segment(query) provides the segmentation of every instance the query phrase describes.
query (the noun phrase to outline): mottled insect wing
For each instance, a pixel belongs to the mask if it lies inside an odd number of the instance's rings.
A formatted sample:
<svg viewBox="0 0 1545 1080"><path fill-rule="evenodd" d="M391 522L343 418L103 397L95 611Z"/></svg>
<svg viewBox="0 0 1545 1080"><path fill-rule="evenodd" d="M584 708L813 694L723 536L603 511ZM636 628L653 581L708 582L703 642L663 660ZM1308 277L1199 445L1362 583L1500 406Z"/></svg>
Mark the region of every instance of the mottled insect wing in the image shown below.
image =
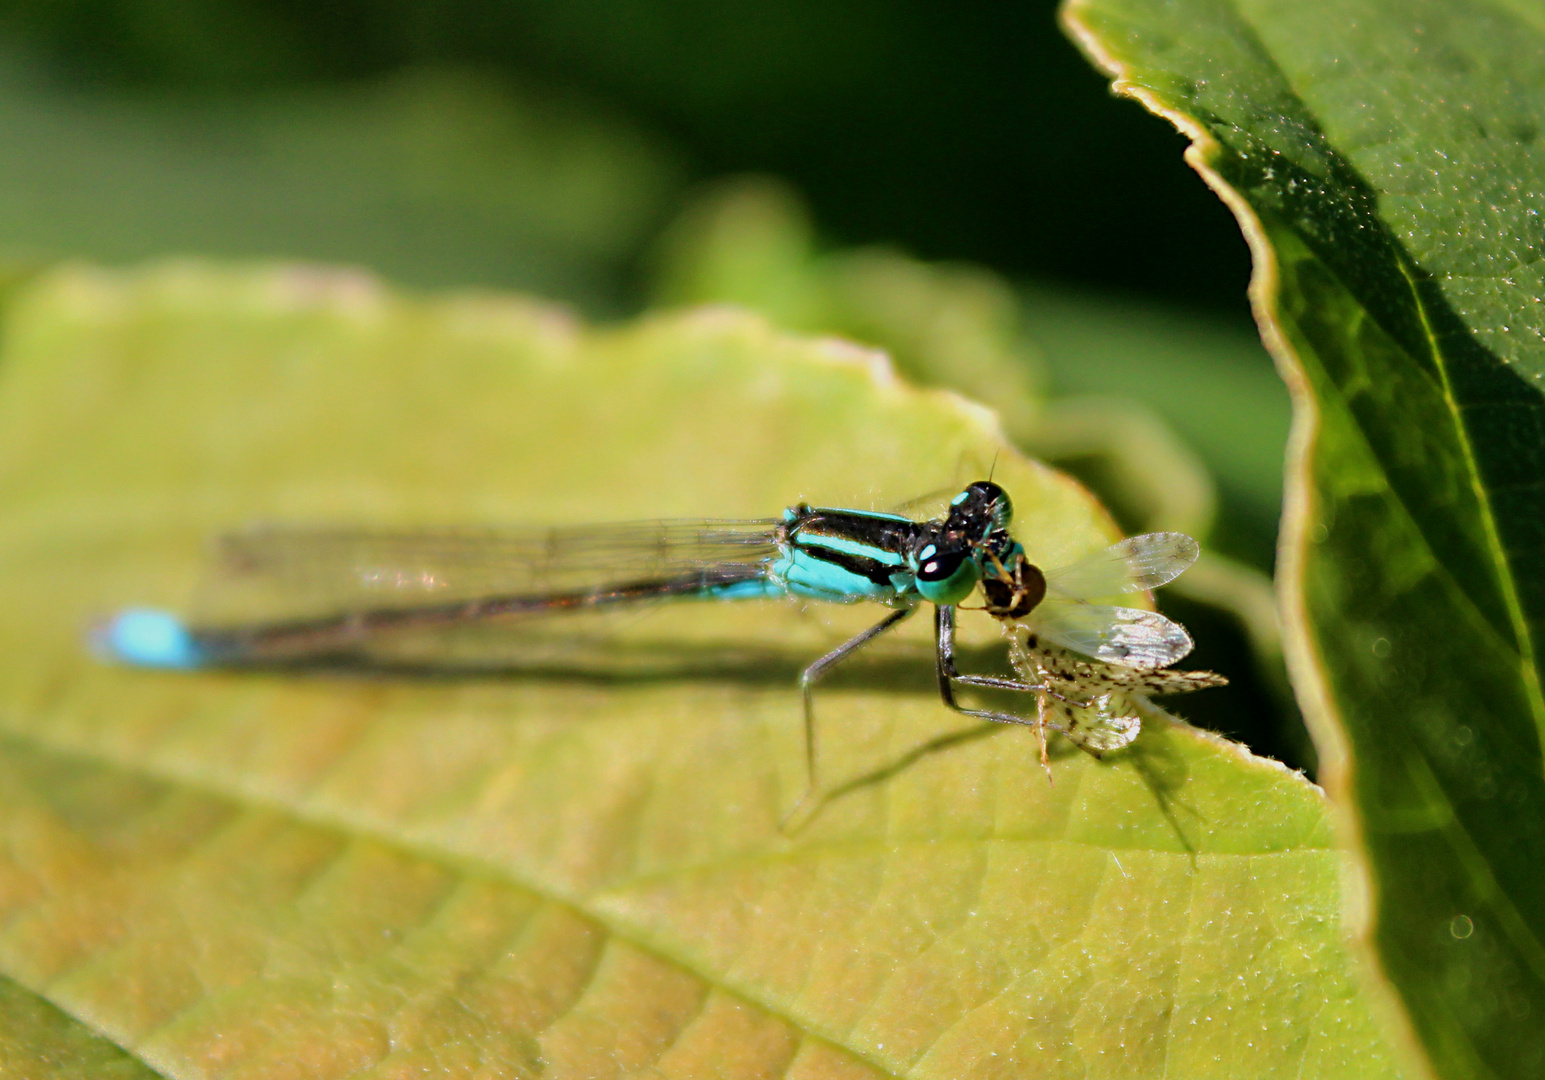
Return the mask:
<svg viewBox="0 0 1545 1080"><path fill-rule="evenodd" d="M1228 680L1214 672L1141 669L1091 660L1048 641L1023 625L1010 628L1010 657L1023 680L1052 690L1040 695L1041 719L1049 726L1064 733L1075 745L1097 757L1130 744L1140 732L1143 700L1150 694L1172 694L1225 685Z"/></svg>
<svg viewBox="0 0 1545 1080"><path fill-rule="evenodd" d="M1193 692L1199 690L1227 685L1228 680L1217 672L1201 671L1158 670L1147 672L1134 672L1131 682L1145 694L1162 695Z"/></svg>
<svg viewBox="0 0 1545 1080"><path fill-rule="evenodd" d="M1175 663L1190 653L1195 644L1183 626L1155 612L1140 609L1072 602L1048 597L1026 621L1040 637L1063 648L1107 663L1142 669L1159 669Z"/></svg>
<svg viewBox="0 0 1545 1080"><path fill-rule="evenodd" d="M1053 714L1047 718L1049 725L1062 731L1067 738L1080 748L1096 757L1122 748L1133 742L1141 730L1141 717L1134 703L1124 695L1115 692L1098 695L1086 707L1052 699L1048 707Z"/></svg>

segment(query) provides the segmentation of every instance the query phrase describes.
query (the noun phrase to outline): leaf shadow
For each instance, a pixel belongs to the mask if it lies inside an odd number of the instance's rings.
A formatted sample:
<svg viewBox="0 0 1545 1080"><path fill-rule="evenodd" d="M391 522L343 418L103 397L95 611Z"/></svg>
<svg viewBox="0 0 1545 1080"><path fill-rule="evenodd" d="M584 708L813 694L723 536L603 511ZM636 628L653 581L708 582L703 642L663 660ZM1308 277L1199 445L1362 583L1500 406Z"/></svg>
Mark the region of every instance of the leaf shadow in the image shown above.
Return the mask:
<svg viewBox="0 0 1545 1080"><path fill-rule="evenodd" d="M1201 811L1183 798L1182 793L1190 779L1190 768L1170 739L1140 738L1126 749L1126 761L1149 790L1159 811L1190 858L1194 869L1198 848L1187 835L1181 819L1186 815L1200 827L1205 828L1209 823ZM1158 706L1148 701L1141 706L1146 726L1181 723Z"/></svg>
<svg viewBox="0 0 1545 1080"><path fill-rule="evenodd" d="M766 647L664 644L610 649L572 658L506 659L411 659L348 653L231 665L227 670L366 682L451 683L554 681L601 687L620 687L702 682L752 687L784 686L797 694L800 676L822 653ZM845 688L901 694L927 690L937 694L931 651L902 646L859 656L819 682L820 689ZM980 657L966 653L969 661L988 666L984 658L993 650L976 650Z"/></svg>
<svg viewBox="0 0 1545 1080"><path fill-rule="evenodd" d="M368 682L453 683L549 681L601 688L621 688L680 683L716 683L746 687L785 687L796 696L800 676L813 658L782 648L663 645L609 649L584 661L416 661L348 654L242 665L240 671ZM929 650L901 645L855 659L821 682L818 692L842 688L899 695L939 693ZM1201 813L1179 796L1190 777L1185 760L1167 740L1139 739L1109 764L1124 763L1136 771L1182 846L1194 859L1197 849L1185 832L1183 815L1205 826ZM834 802L894 778L929 757L1006 730L1015 725L988 722L942 733L877 767L813 794L814 801L790 814L784 831L798 833ZM999 649L963 646L956 655L968 669L989 670L1000 660ZM1066 740L1054 737L1047 750L1052 761L1064 760L1081 752ZM1155 723L1174 722L1164 710L1149 703L1145 719Z"/></svg>

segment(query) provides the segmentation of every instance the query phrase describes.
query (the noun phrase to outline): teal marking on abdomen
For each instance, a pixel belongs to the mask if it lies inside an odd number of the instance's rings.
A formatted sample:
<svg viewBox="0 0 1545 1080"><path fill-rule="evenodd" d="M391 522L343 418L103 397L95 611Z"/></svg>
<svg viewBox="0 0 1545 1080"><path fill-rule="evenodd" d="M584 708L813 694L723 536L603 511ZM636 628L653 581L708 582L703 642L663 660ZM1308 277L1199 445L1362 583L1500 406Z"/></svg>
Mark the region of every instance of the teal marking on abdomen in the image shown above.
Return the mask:
<svg viewBox="0 0 1545 1080"><path fill-rule="evenodd" d="M713 587L704 591L702 595L709 598L727 600L748 600L782 598L789 594L788 590L782 583L772 578L762 578Z"/></svg>
<svg viewBox="0 0 1545 1080"><path fill-rule="evenodd" d="M208 658L183 622L170 612L150 608L130 608L119 613L93 634L93 644L110 658L141 666L177 669L189 669L201 666Z"/></svg>

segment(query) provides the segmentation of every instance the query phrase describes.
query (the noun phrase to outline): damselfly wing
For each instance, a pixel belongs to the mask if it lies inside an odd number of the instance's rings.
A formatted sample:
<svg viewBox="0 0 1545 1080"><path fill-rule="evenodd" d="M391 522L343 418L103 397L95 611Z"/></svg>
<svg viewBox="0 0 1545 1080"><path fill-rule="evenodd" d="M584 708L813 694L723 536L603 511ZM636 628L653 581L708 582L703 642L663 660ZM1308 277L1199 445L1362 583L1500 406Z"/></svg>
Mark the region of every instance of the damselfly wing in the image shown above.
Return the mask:
<svg viewBox="0 0 1545 1080"><path fill-rule="evenodd" d="M642 611L666 600L757 587L778 548L775 519L654 521L530 530L385 530L257 526L218 538L189 618L212 662L253 664L330 660L477 668L562 662L587 668L643 661L620 631ZM605 664L592 663L592 654L603 646L609 650Z"/></svg>

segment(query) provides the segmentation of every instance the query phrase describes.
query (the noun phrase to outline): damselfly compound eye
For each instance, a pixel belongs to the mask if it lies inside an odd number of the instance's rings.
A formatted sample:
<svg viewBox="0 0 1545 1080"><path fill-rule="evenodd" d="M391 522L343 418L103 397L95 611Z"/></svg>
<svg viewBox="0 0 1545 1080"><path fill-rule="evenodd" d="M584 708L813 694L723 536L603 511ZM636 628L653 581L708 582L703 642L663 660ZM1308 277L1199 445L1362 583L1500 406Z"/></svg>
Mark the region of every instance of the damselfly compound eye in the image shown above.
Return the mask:
<svg viewBox="0 0 1545 1080"><path fill-rule="evenodd" d="M922 563L917 574L919 580L925 582L940 582L948 579L958 572L968 555L963 549L952 551L937 551L933 556Z"/></svg>

